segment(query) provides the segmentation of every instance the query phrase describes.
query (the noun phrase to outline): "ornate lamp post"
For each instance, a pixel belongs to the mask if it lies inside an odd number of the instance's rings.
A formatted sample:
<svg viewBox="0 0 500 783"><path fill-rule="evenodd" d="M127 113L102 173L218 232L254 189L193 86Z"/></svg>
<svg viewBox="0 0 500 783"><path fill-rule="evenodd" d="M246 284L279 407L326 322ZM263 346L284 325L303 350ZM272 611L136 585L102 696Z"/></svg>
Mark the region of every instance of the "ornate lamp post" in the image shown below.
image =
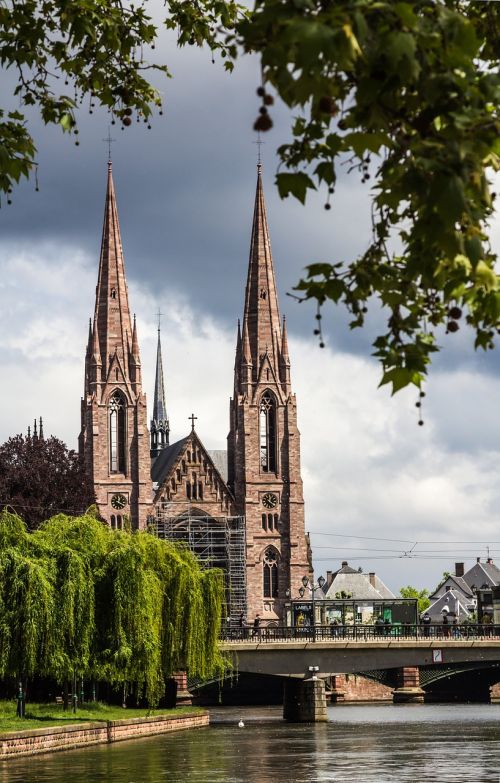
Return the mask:
<svg viewBox="0 0 500 783"><path fill-rule="evenodd" d="M316 626L315 603L315 595L317 590L321 590L325 583L325 578L322 576L319 577L316 584L314 582L314 573L313 578L310 584L308 575L305 575L301 578L303 586L299 590L300 597L304 597L305 589L309 589L311 593L312 607L312 640L316 641Z"/></svg>

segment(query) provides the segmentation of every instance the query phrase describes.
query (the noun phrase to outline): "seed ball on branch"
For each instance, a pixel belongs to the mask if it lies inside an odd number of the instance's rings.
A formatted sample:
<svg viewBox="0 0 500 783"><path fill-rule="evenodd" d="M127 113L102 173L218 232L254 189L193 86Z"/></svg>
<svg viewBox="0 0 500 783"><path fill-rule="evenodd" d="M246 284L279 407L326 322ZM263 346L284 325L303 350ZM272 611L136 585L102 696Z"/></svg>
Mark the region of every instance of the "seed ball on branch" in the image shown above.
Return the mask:
<svg viewBox="0 0 500 783"><path fill-rule="evenodd" d="M274 97L271 95L267 94L263 96L263 100L264 104L269 106L274 104Z"/></svg>
<svg viewBox="0 0 500 783"><path fill-rule="evenodd" d="M127 117L124 117L122 121L123 125L128 127L129 126L131 125L132 121L130 117L126 116Z"/></svg>
<svg viewBox="0 0 500 783"><path fill-rule="evenodd" d="M260 115L255 122L253 128L256 131L266 132L272 128L273 124L271 119L268 114L264 115Z"/></svg>
<svg viewBox="0 0 500 783"><path fill-rule="evenodd" d="M319 99L318 107L321 112L333 116L337 113L338 109L335 101L332 97L324 96Z"/></svg>
<svg viewBox="0 0 500 783"><path fill-rule="evenodd" d="M447 330L452 333L458 332L459 328L459 324L455 321L450 321L447 325Z"/></svg>
<svg viewBox="0 0 500 783"><path fill-rule="evenodd" d="M256 92L259 97L264 97L265 95L265 89L261 86L257 88Z"/></svg>
<svg viewBox="0 0 500 783"><path fill-rule="evenodd" d="M265 106L261 106L259 110L260 114L264 115L268 114L268 111L266 107Z"/></svg>
<svg viewBox="0 0 500 783"><path fill-rule="evenodd" d="M132 114L132 109L129 107L127 107L124 111L124 116L131 116Z"/></svg>
<svg viewBox="0 0 500 783"><path fill-rule="evenodd" d="M462 315L462 310L457 306L455 306L449 309L449 317L456 320L460 319Z"/></svg>

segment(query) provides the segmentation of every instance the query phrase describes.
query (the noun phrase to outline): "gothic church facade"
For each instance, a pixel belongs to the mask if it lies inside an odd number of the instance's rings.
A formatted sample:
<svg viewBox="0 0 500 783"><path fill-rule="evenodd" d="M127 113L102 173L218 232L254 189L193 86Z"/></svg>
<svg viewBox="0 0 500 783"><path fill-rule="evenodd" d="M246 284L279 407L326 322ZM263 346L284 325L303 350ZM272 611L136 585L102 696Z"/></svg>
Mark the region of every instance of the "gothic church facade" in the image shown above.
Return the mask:
<svg viewBox="0 0 500 783"><path fill-rule="evenodd" d="M238 322L233 394L229 406L229 430L227 452L211 451L204 446L193 424L184 438L170 445L170 428L165 401L160 332L158 342L153 415L148 433L145 395L142 388L141 358L135 318L131 316L111 163L108 163L108 181L94 315L90 325L85 361L85 379L81 410L80 450L93 485L100 514L112 528L122 529L128 522L133 529L150 529L187 542L198 553L211 547L209 561L214 565L221 564L231 574L230 595L239 593L231 585L240 585L240 599L232 602L232 620L242 611L251 619L259 614L264 622L281 622L289 599L297 597L303 575L311 576L310 555L304 524L304 505L300 464L300 437L297 425L297 401L292 389L286 324L280 315L261 174L259 164L242 325Z"/></svg>

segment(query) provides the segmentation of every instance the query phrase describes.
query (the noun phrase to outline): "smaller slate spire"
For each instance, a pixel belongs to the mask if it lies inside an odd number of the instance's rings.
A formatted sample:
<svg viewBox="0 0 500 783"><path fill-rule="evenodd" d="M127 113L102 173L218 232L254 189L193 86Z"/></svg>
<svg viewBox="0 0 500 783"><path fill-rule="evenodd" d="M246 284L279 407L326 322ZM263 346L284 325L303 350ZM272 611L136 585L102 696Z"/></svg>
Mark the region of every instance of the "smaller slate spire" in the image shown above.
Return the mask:
<svg viewBox="0 0 500 783"><path fill-rule="evenodd" d="M43 425L43 420L41 416L40 415L39 422L39 436L40 440L43 440L44 438Z"/></svg>
<svg viewBox="0 0 500 783"><path fill-rule="evenodd" d="M160 331L160 323L158 323L158 337L154 399L153 414L151 422L151 446L150 453L152 459L155 459L163 449L169 445L169 433L170 429L166 406L165 397L163 368Z"/></svg>

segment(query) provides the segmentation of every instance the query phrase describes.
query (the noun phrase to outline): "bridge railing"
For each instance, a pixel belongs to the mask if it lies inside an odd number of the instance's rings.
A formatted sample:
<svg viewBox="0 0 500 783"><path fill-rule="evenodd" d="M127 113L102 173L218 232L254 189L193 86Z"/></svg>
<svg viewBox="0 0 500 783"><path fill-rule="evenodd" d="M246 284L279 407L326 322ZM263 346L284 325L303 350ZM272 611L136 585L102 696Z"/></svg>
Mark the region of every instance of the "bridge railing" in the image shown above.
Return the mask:
<svg viewBox="0 0 500 783"><path fill-rule="evenodd" d="M427 639L452 640L481 639L493 638L500 639L500 626L486 625L456 625L431 624L426 626L418 625L349 625L325 626L321 625L302 627L268 626L255 629L251 627L238 627L225 629L220 636L221 641L240 642L257 642L262 643L294 641L313 641L324 642L347 641L369 642L391 640L423 640Z"/></svg>

